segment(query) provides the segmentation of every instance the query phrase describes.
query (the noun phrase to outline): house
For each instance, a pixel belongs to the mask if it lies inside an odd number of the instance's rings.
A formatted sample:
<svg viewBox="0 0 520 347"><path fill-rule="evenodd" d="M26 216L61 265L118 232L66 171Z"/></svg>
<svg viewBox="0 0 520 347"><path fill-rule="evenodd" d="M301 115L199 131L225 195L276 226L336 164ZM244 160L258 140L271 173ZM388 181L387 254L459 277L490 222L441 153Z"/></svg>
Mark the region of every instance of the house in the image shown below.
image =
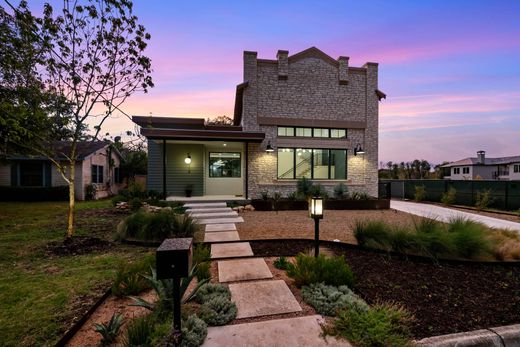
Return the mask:
<svg viewBox="0 0 520 347"><path fill-rule="evenodd" d="M243 81L236 88L233 124L225 126L206 125L203 119L174 117L134 116L133 121L141 127L141 134L147 138L149 158L147 187L171 196L184 196L187 191L195 196L207 195L258 198L262 192L289 194L294 191L298 179L304 177L321 184L331 193L338 183L347 184L350 191L365 192L372 196L378 196L378 102L387 96L378 89L378 63L367 63L362 67L349 66L349 57L334 58L313 47L293 55L283 50L278 51L276 59L259 59L256 52L244 51Z"/></svg>
<svg viewBox="0 0 520 347"><path fill-rule="evenodd" d="M476 179L491 180L504 180L508 181L515 180L520 180L520 156L503 157L493 158L486 158L485 151L477 151L477 157L466 158L441 166L450 172L443 178L451 180L472 180Z"/></svg>
<svg viewBox="0 0 520 347"><path fill-rule="evenodd" d="M122 186L121 174L120 170L121 156L119 152L111 146L110 142L102 141L90 141L77 143L77 161L75 167L75 198L79 200L85 200L87 186L92 184L95 189L95 199L111 196L118 191ZM41 156L13 155L7 157L6 163L0 164L0 186L23 187L51 187L66 186L67 182L63 178L56 167L49 159ZM71 143L63 141L54 143L54 153L70 153ZM58 155L58 160L65 160L64 155Z"/></svg>

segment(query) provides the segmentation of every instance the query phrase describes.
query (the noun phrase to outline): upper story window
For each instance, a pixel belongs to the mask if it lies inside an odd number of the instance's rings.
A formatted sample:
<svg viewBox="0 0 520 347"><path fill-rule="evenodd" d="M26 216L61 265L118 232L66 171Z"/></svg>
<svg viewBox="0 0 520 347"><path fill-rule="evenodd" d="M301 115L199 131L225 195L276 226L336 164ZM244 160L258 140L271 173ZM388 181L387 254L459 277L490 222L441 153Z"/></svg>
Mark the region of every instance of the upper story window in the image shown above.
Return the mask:
<svg viewBox="0 0 520 347"><path fill-rule="evenodd" d="M469 167L463 167L463 174L469 174L470 170L469 171Z"/></svg>
<svg viewBox="0 0 520 347"><path fill-rule="evenodd" d="M514 173L519 173L520 171L520 165L516 165L515 163L514 168Z"/></svg>
<svg viewBox="0 0 520 347"><path fill-rule="evenodd" d="M291 127L280 126L278 129L278 136L285 137L305 137L326 138L330 138L341 139L347 137L347 129L320 128L298 127Z"/></svg>
<svg viewBox="0 0 520 347"><path fill-rule="evenodd" d="M453 169L453 173L456 174L460 174L460 168L457 167Z"/></svg>

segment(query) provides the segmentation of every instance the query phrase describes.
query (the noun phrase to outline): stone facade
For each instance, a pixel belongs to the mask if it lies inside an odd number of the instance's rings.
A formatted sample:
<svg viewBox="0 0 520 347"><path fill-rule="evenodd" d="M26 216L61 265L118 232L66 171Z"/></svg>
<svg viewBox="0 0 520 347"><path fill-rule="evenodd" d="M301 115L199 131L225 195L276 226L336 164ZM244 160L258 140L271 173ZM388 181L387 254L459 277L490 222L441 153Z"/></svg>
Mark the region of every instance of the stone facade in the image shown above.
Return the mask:
<svg viewBox="0 0 520 347"><path fill-rule="evenodd" d="M345 183L351 192L365 192L372 196L377 196L378 188L378 96L375 92L378 88L378 64L369 62L362 67L349 67L348 57L339 57L337 61L315 48L311 48L292 56L286 51L279 51L276 60L257 59L257 52L244 52L244 81L249 83L243 93L243 104L241 122L244 131L258 131L266 133L265 140L260 144L251 143L248 147L249 161L249 178L248 185L250 198L257 198L262 191L279 192L285 195L295 190L296 180L277 180L277 148L282 146L308 148L347 149L347 180L315 180L331 192L334 186L341 182ZM349 122L347 139L313 138L277 138L277 125L268 123L273 119L287 121L286 125L301 124L313 124L317 127L342 128L345 123ZM354 157L354 147L359 143L366 152ZM274 154L265 152L268 142L275 150Z"/></svg>

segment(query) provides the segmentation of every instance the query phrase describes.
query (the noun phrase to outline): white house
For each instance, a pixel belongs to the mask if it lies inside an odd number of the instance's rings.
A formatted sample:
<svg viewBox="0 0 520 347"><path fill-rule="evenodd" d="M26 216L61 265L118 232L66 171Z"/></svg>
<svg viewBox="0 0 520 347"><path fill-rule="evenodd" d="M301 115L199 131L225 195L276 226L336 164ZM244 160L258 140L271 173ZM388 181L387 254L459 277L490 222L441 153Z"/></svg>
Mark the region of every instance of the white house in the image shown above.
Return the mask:
<svg viewBox="0 0 520 347"><path fill-rule="evenodd" d="M516 156L492 158L486 158L485 151L477 151L477 157L471 157L460 160L441 166L447 170L449 169L449 174L444 177L445 179L454 180L473 180L477 179L490 180L520 180L520 156Z"/></svg>

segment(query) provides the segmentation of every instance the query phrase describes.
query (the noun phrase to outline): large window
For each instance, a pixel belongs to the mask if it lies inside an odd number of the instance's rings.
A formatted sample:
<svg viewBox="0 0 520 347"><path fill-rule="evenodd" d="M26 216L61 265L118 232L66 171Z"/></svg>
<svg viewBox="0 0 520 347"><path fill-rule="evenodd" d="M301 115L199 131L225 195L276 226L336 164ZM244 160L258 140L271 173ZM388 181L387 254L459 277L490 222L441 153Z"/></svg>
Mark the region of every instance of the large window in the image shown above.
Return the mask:
<svg viewBox="0 0 520 347"><path fill-rule="evenodd" d="M121 171L119 167L115 167L114 170L113 174L114 176L114 183L118 184L122 183L122 180Z"/></svg>
<svg viewBox="0 0 520 347"><path fill-rule="evenodd" d="M241 177L241 162L240 153L209 153L209 177Z"/></svg>
<svg viewBox="0 0 520 347"><path fill-rule="evenodd" d="M44 167L43 163L39 162L32 162L29 161L25 162L21 162L19 165L19 186L44 186Z"/></svg>
<svg viewBox="0 0 520 347"><path fill-rule="evenodd" d="M304 137L327 138L333 138L338 139L347 138L347 129L325 128L296 127L279 126L278 129L278 136L283 137Z"/></svg>
<svg viewBox="0 0 520 347"><path fill-rule="evenodd" d="M304 177L314 179L346 179L347 175L347 155L346 150L332 149L278 148L278 179L295 179Z"/></svg>
<svg viewBox="0 0 520 347"><path fill-rule="evenodd" d="M520 171L520 165L514 165L514 173L519 173Z"/></svg>
<svg viewBox="0 0 520 347"><path fill-rule="evenodd" d="M92 183L103 183L103 175L104 167L101 165L93 165L91 166L92 176Z"/></svg>

